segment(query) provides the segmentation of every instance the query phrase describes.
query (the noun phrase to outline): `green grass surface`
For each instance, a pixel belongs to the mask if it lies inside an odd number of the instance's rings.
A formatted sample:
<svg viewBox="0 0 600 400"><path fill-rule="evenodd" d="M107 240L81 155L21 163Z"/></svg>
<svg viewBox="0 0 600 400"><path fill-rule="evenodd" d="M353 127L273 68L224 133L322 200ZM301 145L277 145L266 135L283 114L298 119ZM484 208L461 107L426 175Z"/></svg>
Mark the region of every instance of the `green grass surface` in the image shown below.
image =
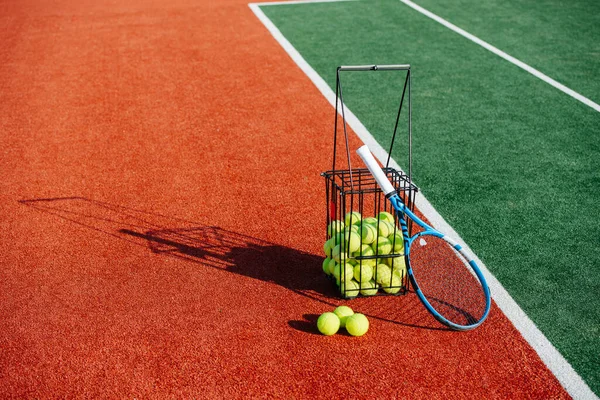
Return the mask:
<svg viewBox="0 0 600 400"><path fill-rule="evenodd" d="M395 0L262 7L263 11L330 86L335 89L335 69L340 65L411 63L413 74L413 176L426 197L474 250L524 310L596 393L600 393L600 369L598 365L600 269L600 114L544 82ZM465 0L449 5L438 0L427 0L418 3L492 44L596 101L600 98L598 18L600 3L576 4L565 15L559 1L546 0L538 4L490 1L484 5ZM385 148L388 146L396 106L403 77L382 72L344 75L344 101ZM396 147L393 156L406 168L405 148Z"/></svg>

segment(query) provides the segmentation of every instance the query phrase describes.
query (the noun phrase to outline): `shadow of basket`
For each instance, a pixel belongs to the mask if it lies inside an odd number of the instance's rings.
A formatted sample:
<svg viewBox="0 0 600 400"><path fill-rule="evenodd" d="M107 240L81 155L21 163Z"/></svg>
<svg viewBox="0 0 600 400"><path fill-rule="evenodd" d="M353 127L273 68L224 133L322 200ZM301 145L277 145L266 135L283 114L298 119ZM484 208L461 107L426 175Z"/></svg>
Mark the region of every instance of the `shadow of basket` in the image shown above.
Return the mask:
<svg viewBox="0 0 600 400"><path fill-rule="evenodd" d="M179 218L81 197L60 197L19 200L21 204L70 222L97 234L109 241L116 239L149 249L152 253L186 260L205 267L214 268L276 284L331 307L346 303L359 310L369 317L407 327L426 329L443 329L426 311L413 293L403 296L386 296L364 297L351 300L342 300L335 285L322 273L323 257L266 241L216 226L209 226ZM290 327L306 332L314 332L315 315L302 321L290 321Z"/></svg>

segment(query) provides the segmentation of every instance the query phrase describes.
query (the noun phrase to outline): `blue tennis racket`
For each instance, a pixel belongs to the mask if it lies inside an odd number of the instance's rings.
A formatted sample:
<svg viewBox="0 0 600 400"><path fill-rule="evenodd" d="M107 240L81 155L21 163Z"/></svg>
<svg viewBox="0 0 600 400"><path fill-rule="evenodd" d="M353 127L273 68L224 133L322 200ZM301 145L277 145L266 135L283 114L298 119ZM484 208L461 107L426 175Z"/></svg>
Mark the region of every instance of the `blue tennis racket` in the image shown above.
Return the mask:
<svg viewBox="0 0 600 400"><path fill-rule="evenodd" d="M431 227L411 211L404 203L366 145L359 148L357 152L394 208L402 231L404 242L404 251L408 275L418 297L432 315L444 325L457 330L468 330L479 326L486 318L489 312L491 303L490 292L484 277L472 256L468 251L453 240ZM409 236L405 215L422 228L414 236Z"/></svg>

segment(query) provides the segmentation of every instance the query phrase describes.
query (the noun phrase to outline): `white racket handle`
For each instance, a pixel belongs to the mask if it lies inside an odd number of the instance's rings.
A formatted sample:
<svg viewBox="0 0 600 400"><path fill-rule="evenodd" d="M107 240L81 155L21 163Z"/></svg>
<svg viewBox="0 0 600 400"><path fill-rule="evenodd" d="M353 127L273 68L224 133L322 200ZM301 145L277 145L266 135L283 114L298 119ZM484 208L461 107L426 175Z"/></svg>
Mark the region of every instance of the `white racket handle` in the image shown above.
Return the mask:
<svg viewBox="0 0 600 400"><path fill-rule="evenodd" d="M389 180L386 175L381 168L366 145L364 145L358 149L357 152L375 179L385 195L387 196L392 193L396 192L394 188Z"/></svg>

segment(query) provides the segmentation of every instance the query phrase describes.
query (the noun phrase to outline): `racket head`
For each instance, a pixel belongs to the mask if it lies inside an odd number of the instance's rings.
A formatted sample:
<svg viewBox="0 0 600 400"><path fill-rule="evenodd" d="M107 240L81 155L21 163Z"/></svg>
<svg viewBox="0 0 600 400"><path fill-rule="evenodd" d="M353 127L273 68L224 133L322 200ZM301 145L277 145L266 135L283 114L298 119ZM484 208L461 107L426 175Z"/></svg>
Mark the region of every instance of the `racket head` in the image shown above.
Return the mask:
<svg viewBox="0 0 600 400"><path fill-rule="evenodd" d="M490 293L486 281L473 258L467 251L454 241L438 232L425 230L412 237L408 247L408 273L416 293L429 312L441 323L455 330L470 330L480 325L486 318L489 312L491 303Z"/></svg>

